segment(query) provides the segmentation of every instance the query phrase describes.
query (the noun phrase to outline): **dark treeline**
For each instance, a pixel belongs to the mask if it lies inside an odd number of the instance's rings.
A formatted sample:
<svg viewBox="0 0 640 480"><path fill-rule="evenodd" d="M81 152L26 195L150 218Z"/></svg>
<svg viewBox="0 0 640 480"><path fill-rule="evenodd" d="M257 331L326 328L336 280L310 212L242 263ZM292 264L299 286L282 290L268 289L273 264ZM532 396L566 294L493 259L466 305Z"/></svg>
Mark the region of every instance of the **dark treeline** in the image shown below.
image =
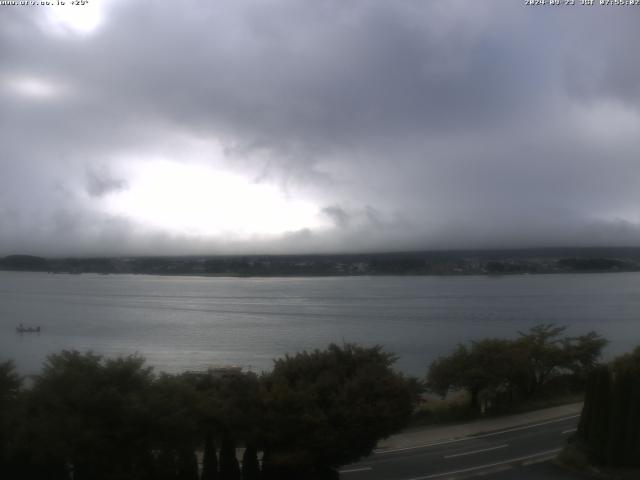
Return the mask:
<svg viewBox="0 0 640 480"><path fill-rule="evenodd" d="M610 467L640 467L640 346L632 352L619 357L610 364L598 367L592 374L589 380L585 398L585 402L577 433L573 441L573 447L584 453L590 463Z"/></svg>
<svg viewBox="0 0 640 480"><path fill-rule="evenodd" d="M45 258L27 255L11 255L0 259L0 269L20 271L36 271L66 273L117 273L183 275L261 276L392 275L508 274L533 273L602 272L640 271L640 249L626 248L578 248L572 249L495 250L479 251L433 251L359 254L207 256L185 256L63 258Z"/></svg>
<svg viewBox="0 0 640 480"><path fill-rule="evenodd" d="M463 390L469 394L469 411L476 412L509 408L520 402L545 396L550 397L583 391L589 374L597 366L602 350L608 342L594 331L575 337L562 336L566 328L548 324L540 324L521 334L515 339L490 338L472 342L469 346L461 344L449 355L440 358L431 364L427 377L427 386L433 392L445 396L451 392Z"/></svg>
<svg viewBox="0 0 640 480"><path fill-rule="evenodd" d="M261 375L230 370L212 370L205 373L155 374L139 355L107 360L91 353L67 351L49 356L40 372L27 387L10 362L0 363L0 478L31 480L193 480L310 479L338 478L336 468L369 454L379 440L401 429L409 421L418 397L418 383L392 370L394 356L377 347L365 348L349 344L341 346L331 345L326 350L301 353L276 360L272 371Z"/></svg>

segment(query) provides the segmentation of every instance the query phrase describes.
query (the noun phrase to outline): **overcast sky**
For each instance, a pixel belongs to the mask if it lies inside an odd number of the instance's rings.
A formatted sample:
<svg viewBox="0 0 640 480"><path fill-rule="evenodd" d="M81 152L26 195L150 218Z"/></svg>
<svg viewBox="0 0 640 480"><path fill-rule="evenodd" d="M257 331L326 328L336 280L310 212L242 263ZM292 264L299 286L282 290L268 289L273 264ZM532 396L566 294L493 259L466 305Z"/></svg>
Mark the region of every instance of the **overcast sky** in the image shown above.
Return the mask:
<svg viewBox="0 0 640 480"><path fill-rule="evenodd" d="M199 1L90 0L87 6L0 6L0 254L25 253L48 255L274 253L545 246L640 245L640 6L524 6L524 1L234 0Z"/></svg>

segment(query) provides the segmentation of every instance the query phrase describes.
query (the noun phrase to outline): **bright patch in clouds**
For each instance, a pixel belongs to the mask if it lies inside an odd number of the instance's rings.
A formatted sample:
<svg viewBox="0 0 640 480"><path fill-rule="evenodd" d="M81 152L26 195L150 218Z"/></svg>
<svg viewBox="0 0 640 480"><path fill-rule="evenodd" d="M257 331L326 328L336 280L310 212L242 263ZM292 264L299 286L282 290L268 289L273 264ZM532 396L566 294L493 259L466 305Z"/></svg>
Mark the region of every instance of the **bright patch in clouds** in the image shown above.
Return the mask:
<svg viewBox="0 0 640 480"><path fill-rule="evenodd" d="M62 89L51 82L41 78L26 75L24 76L12 76L4 78L3 82L9 91L22 97L34 100L44 100L53 98L62 93Z"/></svg>
<svg viewBox="0 0 640 480"><path fill-rule="evenodd" d="M308 202L290 199L279 189L271 185L252 182L243 177L215 169L209 166L194 164L185 164L168 161L157 161L134 164L129 177L127 190L113 193L105 199L108 211L114 214L122 215L140 224L157 228L176 234L213 236L222 234L235 239L271 235L319 226L322 221L318 213L318 207Z"/></svg>
<svg viewBox="0 0 640 480"><path fill-rule="evenodd" d="M89 0L83 4L73 4L67 0L64 5L54 5L46 8L46 26L55 33L62 34L72 33L81 34L91 34L101 25L104 19L104 14L105 4L110 0Z"/></svg>

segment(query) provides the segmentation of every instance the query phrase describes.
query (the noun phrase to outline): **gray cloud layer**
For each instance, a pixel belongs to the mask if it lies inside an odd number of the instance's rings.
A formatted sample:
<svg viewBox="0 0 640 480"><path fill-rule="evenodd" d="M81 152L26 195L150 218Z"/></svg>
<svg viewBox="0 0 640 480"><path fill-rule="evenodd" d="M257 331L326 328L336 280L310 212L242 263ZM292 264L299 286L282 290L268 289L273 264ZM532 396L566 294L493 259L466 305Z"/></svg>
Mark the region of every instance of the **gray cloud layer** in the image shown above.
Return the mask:
<svg viewBox="0 0 640 480"><path fill-rule="evenodd" d="M40 14L28 7L3 7L0 20L0 142L0 254L26 250L41 254L279 252L573 245L638 245L640 238L640 66L634 46L640 44L637 7L526 7L520 2L324 0L304 3L296 0L187 1L177 2L108 2L102 26L91 35L55 35L42 28ZM184 141L219 141L225 149L224 167L260 182L275 183L292 196L313 200L332 228L285 233L281 237L235 242L223 237L195 237L184 233L152 230L97 208L97 201L130 185L112 163L119 154L144 157L150 152L185 162ZM56 95L33 100L9 88L12 79L26 76L46 79L59 89Z"/></svg>

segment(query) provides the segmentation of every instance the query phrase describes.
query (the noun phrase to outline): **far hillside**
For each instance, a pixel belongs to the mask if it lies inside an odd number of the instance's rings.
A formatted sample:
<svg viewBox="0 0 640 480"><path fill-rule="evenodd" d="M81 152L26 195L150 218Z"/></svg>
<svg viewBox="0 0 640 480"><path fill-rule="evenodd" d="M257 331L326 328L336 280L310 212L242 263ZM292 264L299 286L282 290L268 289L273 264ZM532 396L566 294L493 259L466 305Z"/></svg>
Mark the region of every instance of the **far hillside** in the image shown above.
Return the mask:
<svg viewBox="0 0 640 480"><path fill-rule="evenodd" d="M545 249L510 250L495 250L419 251L411 252L287 255L185 256L95 257L44 258L30 255L11 255L0 259L0 269L16 271L37 271L57 273L90 273L113 274L117 273L171 275L232 276L342 276L365 275L490 275L613 272L627 272L640 271L640 248L551 248Z"/></svg>

